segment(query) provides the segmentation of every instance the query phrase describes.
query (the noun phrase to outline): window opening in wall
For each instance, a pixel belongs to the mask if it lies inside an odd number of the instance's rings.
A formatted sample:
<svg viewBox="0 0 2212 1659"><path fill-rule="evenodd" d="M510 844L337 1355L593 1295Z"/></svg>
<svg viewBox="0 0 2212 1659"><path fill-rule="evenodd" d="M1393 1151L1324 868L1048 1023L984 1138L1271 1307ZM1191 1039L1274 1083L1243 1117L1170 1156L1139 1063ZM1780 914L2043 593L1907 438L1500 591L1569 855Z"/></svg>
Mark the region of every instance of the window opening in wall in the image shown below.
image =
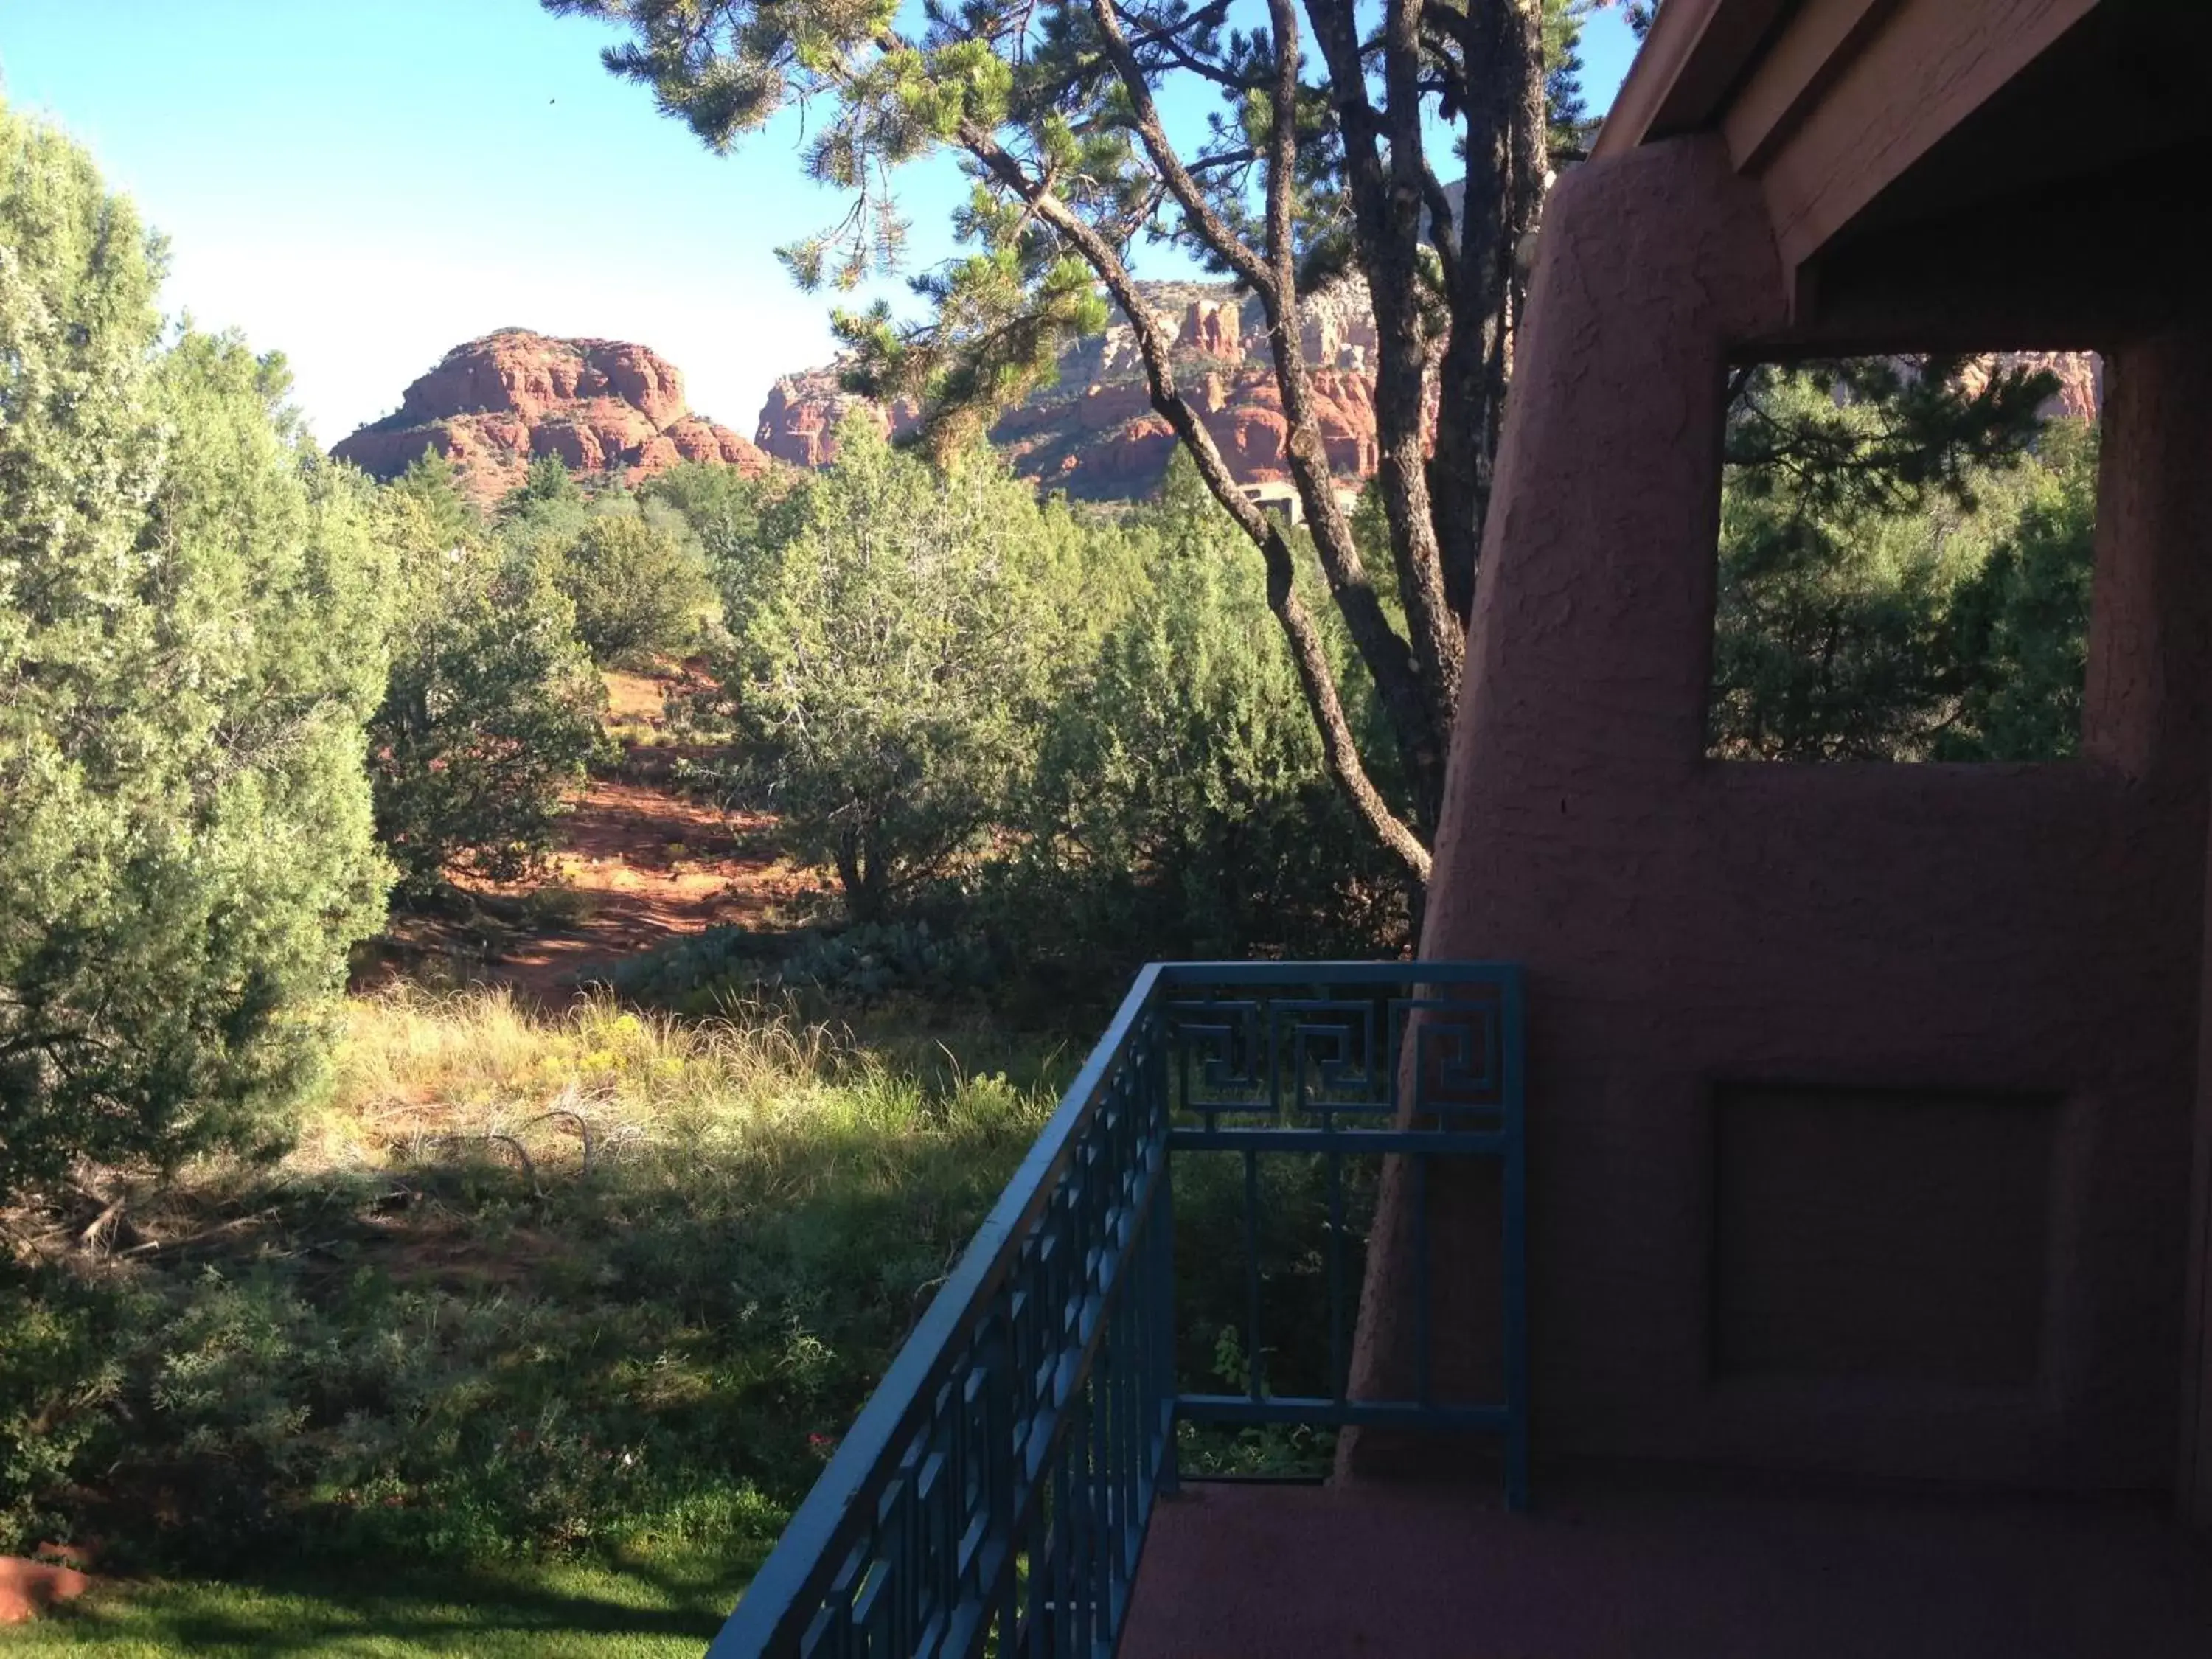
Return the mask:
<svg viewBox="0 0 2212 1659"><path fill-rule="evenodd" d="M1796 761L2043 761L2069 758L2077 749L2086 664L2101 365L2089 354L2035 353L1948 358L1893 356L1741 367L1730 371L1707 754L1715 759Z"/></svg>

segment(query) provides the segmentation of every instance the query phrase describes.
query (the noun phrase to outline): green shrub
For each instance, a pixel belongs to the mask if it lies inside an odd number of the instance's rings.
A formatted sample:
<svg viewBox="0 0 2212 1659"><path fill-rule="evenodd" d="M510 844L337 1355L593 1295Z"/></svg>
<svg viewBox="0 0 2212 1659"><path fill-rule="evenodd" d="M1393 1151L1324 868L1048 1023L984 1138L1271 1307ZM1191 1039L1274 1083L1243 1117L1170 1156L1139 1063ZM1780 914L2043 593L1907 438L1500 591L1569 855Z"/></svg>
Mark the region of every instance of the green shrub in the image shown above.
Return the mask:
<svg viewBox="0 0 2212 1659"><path fill-rule="evenodd" d="M676 1026L592 1004L556 1020L531 1019L495 998L363 1004L319 1134L283 1176L208 1171L134 1212L171 1245L130 1259L0 1267L0 1553L58 1535L101 1537L112 1566L210 1569L353 1553L390 1565L623 1548L648 1540L770 1532L811 1482L1042 1122L1051 1093L957 1066L933 1079L822 1031L761 1020ZM528 1129L550 1095L594 1123L592 1158L550 1125ZM531 1168L477 1132L529 1137Z"/></svg>
<svg viewBox="0 0 2212 1659"><path fill-rule="evenodd" d="M743 797L778 812L785 837L803 858L836 869L852 918L878 921L915 891L981 852L986 833L1011 817L1067 645L1076 637L1083 534L1063 509L1044 506L988 454L969 454L942 472L859 427L842 435L836 464L798 494L783 542L763 555L758 580L732 596L726 622L736 645L720 677L734 701L745 750L731 781Z"/></svg>
<svg viewBox="0 0 2212 1659"><path fill-rule="evenodd" d="M1195 495L1194 480L1133 526L1131 540L1149 571L1149 584L1114 620L1087 672L1068 675L1046 726L1029 802L1032 832L990 895L996 932L1021 942L1024 955L1109 979L1145 958L1361 955L1393 949L1403 929L1402 883L1330 784L1290 659L1267 611L1262 575L1217 507Z"/></svg>
<svg viewBox="0 0 2212 1659"><path fill-rule="evenodd" d="M862 923L836 933L818 935L785 960L779 977L784 986L812 988L830 994L872 1001L902 991L939 998L993 988L1000 977L1000 966L989 947L974 936L933 932L928 921L904 920L886 923Z"/></svg>
<svg viewBox="0 0 2212 1659"><path fill-rule="evenodd" d="M1956 363L1931 360L1908 376L1893 359L1860 359L1792 368L1759 368L1736 379L1722 507L1709 751L1727 759L1891 761L2057 758L2074 750L2081 705L2094 496L2094 441L2062 428L2045 432L2036 409L2055 384L2047 374L2000 371L1974 390Z"/></svg>
<svg viewBox="0 0 2212 1659"><path fill-rule="evenodd" d="M118 1319L99 1319L104 1305L64 1280L48 1284L0 1268L0 1549L24 1550L50 1538L66 1535L73 1520L63 1509L68 1490L101 1435L105 1416L118 1398L125 1373L126 1327Z"/></svg>
<svg viewBox="0 0 2212 1659"><path fill-rule="evenodd" d="M319 460L283 401L289 383L280 358L255 359L238 341L186 332L164 347L154 301L160 261L127 202L106 192L88 156L64 137L0 106L0 1200L57 1177L75 1161L172 1163L209 1147L259 1147L282 1136L293 1097L324 1051L328 998L341 987L348 947L380 925L386 873L372 840L362 726L381 687L389 567L356 481Z"/></svg>
<svg viewBox="0 0 2212 1659"><path fill-rule="evenodd" d="M505 556L453 515L459 500L447 467L428 458L380 495L386 538L398 550L403 573L389 683L369 729L377 830L400 868L406 890L418 895L434 890L450 869L505 879L540 867L557 823L599 749L605 688L574 632L574 609L537 560Z"/></svg>
<svg viewBox="0 0 2212 1659"><path fill-rule="evenodd" d="M767 555L787 538L787 521L805 484L796 473L779 471L750 479L732 465L705 462L684 462L647 480L639 489L639 499L649 510L658 506L673 512L688 526L704 555L710 576L730 613L742 613L746 607L745 593L759 575Z"/></svg>
<svg viewBox="0 0 2212 1659"><path fill-rule="evenodd" d="M1004 963L988 943L973 933L934 929L927 921L900 920L791 934L760 934L736 926L719 926L626 958L613 969L612 988L623 997L692 1013L708 1012L738 1001L784 993L818 994L834 1002L864 1004L902 994L942 1001L992 991L1001 981Z"/></svg>
<svg viewBox="0 0 2212 1659"><path fill-rule="evenodd" d="M586 515L570 530L552 539L552 581L574 604L577 631L596 662L608 665L634 665L662 655L686 652L697 641L701 616L714 598L701 550L681 518L667 511L641 513L634 502L623 501Z"/></svg>
<svg viewBox="0 0 2212 1659"><path fill-rule="evenodd" d="M2035 464L2008 481L2012 524L1999 536L1985 563L1954 596L1948 616L1949 648L1962 667L1959 719L1936 740L1936 758L1949 760L2042 761L2069 757L2078 750L2086 687L2099 442L2095 428L2063 422L2045 431Z"/></svg>
<svg viewBox="0 0 2212 1659"><path fill-rule="evenodd" d="M613 989L624 999L687 1012L707 1013L729 1000L752 995L770 979L786 941L735 925L718 925L629 956L615 964L611 977Z"/></svg>

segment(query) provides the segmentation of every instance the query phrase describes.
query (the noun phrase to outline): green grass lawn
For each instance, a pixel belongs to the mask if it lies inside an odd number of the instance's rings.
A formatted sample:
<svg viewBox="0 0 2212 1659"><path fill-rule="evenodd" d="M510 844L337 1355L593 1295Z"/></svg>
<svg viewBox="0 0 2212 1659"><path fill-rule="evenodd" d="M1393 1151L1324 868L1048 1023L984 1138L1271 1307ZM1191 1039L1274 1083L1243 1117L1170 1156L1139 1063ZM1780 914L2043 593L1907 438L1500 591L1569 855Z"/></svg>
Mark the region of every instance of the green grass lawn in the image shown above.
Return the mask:
<svg viewBox="0 0 2212 1659"><path fill-rule="evenodd" d="M258 1583L193 1580L112 1584L35 1623L0 1632L0 1653L45 1656L98 1654L107 1659L186 1654L206 1656L286 1654L374 1656L444 1654L556 1656L566 1659L696 1659L725 1619L757 1561L702 1556L637 1559L616 1565L563 1564L447 1574L392 1571L366 1560L320 1576L288 1575Z"/></svg>

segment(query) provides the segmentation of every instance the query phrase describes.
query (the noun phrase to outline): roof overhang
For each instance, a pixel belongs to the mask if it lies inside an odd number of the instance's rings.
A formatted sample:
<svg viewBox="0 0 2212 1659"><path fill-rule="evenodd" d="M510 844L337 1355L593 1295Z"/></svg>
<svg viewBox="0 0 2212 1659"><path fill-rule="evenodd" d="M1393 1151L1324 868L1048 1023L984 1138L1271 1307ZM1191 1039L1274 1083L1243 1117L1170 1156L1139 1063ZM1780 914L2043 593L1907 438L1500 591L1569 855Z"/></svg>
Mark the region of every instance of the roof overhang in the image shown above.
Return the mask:
<svg viewBox="0 0 2212 1659"><path fill-rule="evenodd" d="M1686 134L1717 134L1737 172L1759 184L1795 300L1810 322L1837 275L1870 268L1878 251L1900 281L1899 258L1952 239L1990 264L2004 258L2044 259L2054 237L2088 235L2103 255L2120 252L2130 232L2100 221L2100 204L2193 225L2207 222L2212 147L2212 0L1666 0L1592 149L1597 160Z"/></svg>

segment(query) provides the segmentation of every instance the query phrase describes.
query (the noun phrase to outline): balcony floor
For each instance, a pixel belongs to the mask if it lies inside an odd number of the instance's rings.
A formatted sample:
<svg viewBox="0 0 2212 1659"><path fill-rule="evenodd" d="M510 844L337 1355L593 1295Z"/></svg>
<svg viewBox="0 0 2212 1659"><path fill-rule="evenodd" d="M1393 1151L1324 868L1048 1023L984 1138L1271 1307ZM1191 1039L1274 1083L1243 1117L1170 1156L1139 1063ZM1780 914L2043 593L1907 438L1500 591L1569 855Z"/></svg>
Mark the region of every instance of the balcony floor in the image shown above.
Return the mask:
<svg viewBox="0 0 2212 1659"><path fill-rule="evenodd" d="M1514 1517L1486 1490L1397 1484L1311 1486L1194 1483L1155 1510L1120 1659L1238 1659L1242 1656L1450 1656L1452 1659L2202 1659L2212 1654L2212 1540L2185 1531L2154 1505L1901 1497L1819 1496L1552 1480L1539 1484L1540 1513Z"/></svg>

